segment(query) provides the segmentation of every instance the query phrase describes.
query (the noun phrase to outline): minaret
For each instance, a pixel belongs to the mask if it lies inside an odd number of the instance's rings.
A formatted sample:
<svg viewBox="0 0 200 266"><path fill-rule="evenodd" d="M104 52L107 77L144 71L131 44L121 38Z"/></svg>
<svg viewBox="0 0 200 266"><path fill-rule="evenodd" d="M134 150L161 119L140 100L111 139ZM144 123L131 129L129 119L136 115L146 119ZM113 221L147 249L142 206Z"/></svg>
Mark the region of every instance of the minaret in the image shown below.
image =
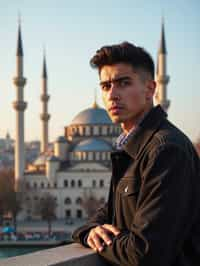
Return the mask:
<svg viewBox="0 0 200 266"><path fill-rule="evenodd" d="M48 113L48 102L50 97L47 93L47 78L48 80L47 74L46 59L45 52L44 55L43 60L42 79L42 92L41 96L42 106L42 113L40 116L42 123L42 132L41 149L41 153L43 153L47 152L48 148L48 122L50 118L50 116Z"/></svg>
<svg viewBox="0 0 200 266"><path fill-rule="evenodd" d="M100 108L99 107L97 103L97 99L96 88L94 91L94 102L92 106L94 109Z"/></svg>
<svg viewBox="0 0 200 266"><path fill-rule="evenodd" d="M26 83L26 79L23 76L23 48L21 34L21 26L19 21L18 30L17 50L16 57L16 76L13 80L14 84L16 87L16 100L17 101L13 102L13 106L16 111L16 127L15 148L15 191L20 192L22 188L23 180L25 165L25 154L24 133L24 112L27 106L27 104L24 100L24 93L23 89Z"/></svg>
<svg viewBox="0 0 200 266"><path fill-rule="evenodd" d="M167 74L167 54L165 38L164 21L162 21L161 37L160 41L160 45L158 53L156 77L157 86L156 91L155 98L155 102L156 104L160 104L166 112L168 110L170 103L170 102L167 98L167 85L169 81L169 77Z"/></svg>

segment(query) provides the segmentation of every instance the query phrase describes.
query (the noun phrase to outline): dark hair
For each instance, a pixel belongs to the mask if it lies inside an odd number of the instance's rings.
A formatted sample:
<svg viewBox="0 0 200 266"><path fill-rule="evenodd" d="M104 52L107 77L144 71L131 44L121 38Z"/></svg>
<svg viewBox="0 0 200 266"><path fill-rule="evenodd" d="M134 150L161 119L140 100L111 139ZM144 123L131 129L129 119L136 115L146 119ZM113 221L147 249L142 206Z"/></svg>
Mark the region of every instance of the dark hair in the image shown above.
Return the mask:
<svg viewBox="0 0 200 266"><path fill-rule="evenodd" d="M95 52L97 53L92 57L90 61L90 65L94 68L98 68L99 72L100 72L102 67L106 65L111 65L119 63L127 63L131 65L135 69L140 69L145 71L146 72L151 74L152 78L154 78L154 63L152 58L148 52L144 49L128 42L124 42L116 45L106 46L104 46Z"/></svg>

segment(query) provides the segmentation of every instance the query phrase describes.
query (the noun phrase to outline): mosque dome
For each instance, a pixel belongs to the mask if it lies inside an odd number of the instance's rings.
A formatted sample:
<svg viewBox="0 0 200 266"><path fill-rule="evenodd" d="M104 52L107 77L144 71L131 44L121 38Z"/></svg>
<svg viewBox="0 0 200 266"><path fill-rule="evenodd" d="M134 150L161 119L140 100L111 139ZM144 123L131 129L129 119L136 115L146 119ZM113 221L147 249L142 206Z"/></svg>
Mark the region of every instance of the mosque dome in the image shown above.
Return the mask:
<svg viewBox="0 0 200 266"><path fill-rule="evenodd" d="M74 147L73 151L112 151L112 146L107 142L101 139L93 138L89 138L91 139L88 139L81 141Z"/></svg>
<svg viewBox="0 0 200 266"><path fill-rule="evenodd" d="M110 124L108 125L112 124L112 122L107 113L105 109L101 108L95 103L93 106L93 107L86 109L77 114L73 120L72 119L71 125L84 124Z"/></svg>

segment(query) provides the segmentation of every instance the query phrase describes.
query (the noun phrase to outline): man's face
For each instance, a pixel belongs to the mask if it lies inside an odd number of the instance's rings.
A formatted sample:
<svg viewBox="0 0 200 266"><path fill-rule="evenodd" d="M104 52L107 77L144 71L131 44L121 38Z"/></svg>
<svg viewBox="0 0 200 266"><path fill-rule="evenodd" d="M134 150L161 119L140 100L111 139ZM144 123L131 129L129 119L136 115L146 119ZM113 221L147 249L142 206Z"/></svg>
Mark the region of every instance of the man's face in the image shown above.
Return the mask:
<svg viewBox="0 0 200 266"><path fill-rule="evenodd" d="M149 75L139 71L134 71L133 67L130 64L122 63L111 65L106 65L101 68L100 75L100 83L102 91L102 95L105 106L111 118L114 123L121 123L123 130L129 130L146 111L150 108L152 104L152 100L155 88L155 82L151 79L146 77Z"/></svg>

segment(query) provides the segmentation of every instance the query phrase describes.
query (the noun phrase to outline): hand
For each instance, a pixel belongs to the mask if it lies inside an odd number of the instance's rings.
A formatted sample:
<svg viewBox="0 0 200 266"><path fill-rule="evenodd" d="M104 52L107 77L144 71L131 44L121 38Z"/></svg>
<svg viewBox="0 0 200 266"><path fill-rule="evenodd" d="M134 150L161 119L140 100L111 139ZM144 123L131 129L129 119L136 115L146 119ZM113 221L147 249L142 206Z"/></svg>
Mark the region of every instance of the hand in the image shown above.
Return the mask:
<svg viewBox="0 0 200 266"><path fill-rule="evenodd" d="M90 230L87 240L87 243L93 250L101 252L103 249L105 245L111 245L112 241L110 234L112 234L115 236L116 236L120 233L119 229L114 226L110 224L105 224L96 227Z"/></svg>

